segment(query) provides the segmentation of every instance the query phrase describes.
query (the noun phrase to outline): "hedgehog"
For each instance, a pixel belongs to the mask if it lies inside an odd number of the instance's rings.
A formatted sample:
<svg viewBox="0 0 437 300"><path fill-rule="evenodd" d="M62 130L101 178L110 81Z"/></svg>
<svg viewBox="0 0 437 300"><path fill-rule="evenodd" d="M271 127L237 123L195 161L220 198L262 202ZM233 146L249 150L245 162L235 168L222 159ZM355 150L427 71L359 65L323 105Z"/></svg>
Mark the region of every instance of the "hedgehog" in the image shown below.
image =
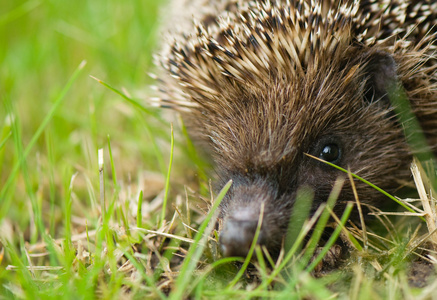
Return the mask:
<svg viewBox="0 0 437 300"><path fill-rule="evenodd" d="M194 15L192 28L174 35L159 63L165 68L161 88L160 105L178 110L186 121L193 136L205 142L214 163L215 185L219 190L231 179L233 184L220 205L220 245L224 256L245 256L249 251L261 212L263 218L257 243L265 247L274 257L283 246L298 190L309 187L313 192L312 214L326 201L337 179L345 174L309 156L314 156L348 170L390 193L394 193L411 180L409 168L412 159L421 149L412 150L389 91L394 86L401 86L433 154L437 148L437 110L436 43L437 3L429 1L385 0L342 0L328 1L306 0L269 0L241 1L204 1L208 7L198 16ZM355 182L361 202L381 209L388 206L391 200L366 184ZM347 202L355 200L351 184L345 184L336 203L335 212L342 212Z"/></svg>

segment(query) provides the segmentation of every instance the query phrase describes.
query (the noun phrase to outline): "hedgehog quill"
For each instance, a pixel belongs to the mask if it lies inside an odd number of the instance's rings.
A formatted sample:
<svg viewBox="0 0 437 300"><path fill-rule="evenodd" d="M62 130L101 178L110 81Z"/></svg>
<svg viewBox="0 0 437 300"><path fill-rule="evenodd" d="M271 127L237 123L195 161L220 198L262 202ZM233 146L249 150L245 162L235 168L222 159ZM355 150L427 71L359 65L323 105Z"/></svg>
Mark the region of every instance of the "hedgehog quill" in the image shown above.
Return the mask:
<svg viewBox="0 0 437 300"><path fill-rule="evenodd" d="M221 247L225 256L246 256L253 239L262 205L264 209L263 221L258 242L275 255L280 249L287 230L297 191L303 187L310 187L314 193L312 212L327 199L340 172L304 154L310 154L345 168L391 193L395 192L402 184L411 180L409 166L413 155L395 111L388 92L393 85L401 85L433 151L437 145L436 22L437 16L437 4L431 1L377 0L357 1L275 1L271 0L243 1L228 1L207 2L209 14L198 15L192 30L175 37L161 63L167 72L160 104L180 111L190 127L192 134L202 138L209 143L214 162L218 189L232 178L233 185L221 205L220 217L223 221L223 229L220 235ZM387 205L390 200L367 185L356 182L361 202L381 207ZM355 200L350 186L344 186L336 205L336 211L341 212L346 202Z"/></svg>

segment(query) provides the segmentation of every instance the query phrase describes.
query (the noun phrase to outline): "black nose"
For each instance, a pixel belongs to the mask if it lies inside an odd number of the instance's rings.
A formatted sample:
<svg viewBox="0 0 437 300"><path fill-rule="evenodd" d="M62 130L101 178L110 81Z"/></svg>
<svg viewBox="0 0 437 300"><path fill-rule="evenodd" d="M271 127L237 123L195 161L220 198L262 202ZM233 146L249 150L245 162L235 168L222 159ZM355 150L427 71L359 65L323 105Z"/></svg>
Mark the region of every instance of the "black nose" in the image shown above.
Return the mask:
<svg viewBox="0 0 437 300"><path fill-rule="evenodd" d="M240 256L245 257L248 253L251 245L254 238L258 222L258 220L238 220L229 218L224 222L224 227L220 235L220 244L221 250L223 255L227 257L234 256Z"/></svg>

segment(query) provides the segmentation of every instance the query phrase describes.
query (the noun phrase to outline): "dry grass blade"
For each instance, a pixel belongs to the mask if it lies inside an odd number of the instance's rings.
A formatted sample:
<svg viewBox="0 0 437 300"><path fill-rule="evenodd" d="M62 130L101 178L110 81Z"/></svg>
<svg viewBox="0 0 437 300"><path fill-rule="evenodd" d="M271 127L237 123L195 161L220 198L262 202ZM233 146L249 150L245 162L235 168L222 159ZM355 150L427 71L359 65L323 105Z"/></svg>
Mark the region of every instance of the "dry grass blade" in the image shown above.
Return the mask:
<svg viewBox="0 0 437 300"><path fill-rule="evenodd" d="M366 226L364 219L361 203L359 199L358 193L356 189L355 183L351 173L349 169L348 170L348 177L350 181L356 204L359 214L362 231L363 235L363 245L365 250L367 250L368 246L368 242Z"/></svg>
<svg viewBox="0 0 437 300"><path fill-rule="evenodd" d="M142 228L137 228L135 227L131 229L141 231L147 233L153 234L153 235L166 237L175 239L186 242L191 244L195 241L193 239L187 238L177 235L151 230L144 229Z"/></svg>
<svg viewBox="0 0 437 300"><path fill-rule="evenodd" d="M419 161L415 159L411 167L411 169L414 179L415 184L421 201L428 230L430 234L429 241L433 243L435 249L437 246L437 224L436 201L433 196L435 193L432 188L430 181ZM427 190L429 191L427 194Z"/></svg>
<svg viewBox="0 0 437 300"><path fill-rule="evenodd" d="M26 268L31 271L57 271L65 269L63 268L65 267L57 266L27 266ZM15 271L20 270L20 267L11 265L7 265L6 270L10 270Z"/></svg>

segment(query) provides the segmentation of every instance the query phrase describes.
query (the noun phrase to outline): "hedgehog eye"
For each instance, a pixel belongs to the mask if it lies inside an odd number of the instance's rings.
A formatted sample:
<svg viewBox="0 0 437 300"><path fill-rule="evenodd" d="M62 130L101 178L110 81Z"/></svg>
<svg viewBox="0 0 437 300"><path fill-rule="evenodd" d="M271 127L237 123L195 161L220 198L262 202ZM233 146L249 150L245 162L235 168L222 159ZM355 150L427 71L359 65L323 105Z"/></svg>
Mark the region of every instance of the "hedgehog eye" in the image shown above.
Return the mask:
<svg viewBox="0 0 437 300"><path fill-rule="evenodd" d="M324 160L328 162L334 163L338 161L339 160L341 155L341 151L338 145L336 144L330 143L325 145L320 149L322 149L319 155L319 158Z"/></svg>

